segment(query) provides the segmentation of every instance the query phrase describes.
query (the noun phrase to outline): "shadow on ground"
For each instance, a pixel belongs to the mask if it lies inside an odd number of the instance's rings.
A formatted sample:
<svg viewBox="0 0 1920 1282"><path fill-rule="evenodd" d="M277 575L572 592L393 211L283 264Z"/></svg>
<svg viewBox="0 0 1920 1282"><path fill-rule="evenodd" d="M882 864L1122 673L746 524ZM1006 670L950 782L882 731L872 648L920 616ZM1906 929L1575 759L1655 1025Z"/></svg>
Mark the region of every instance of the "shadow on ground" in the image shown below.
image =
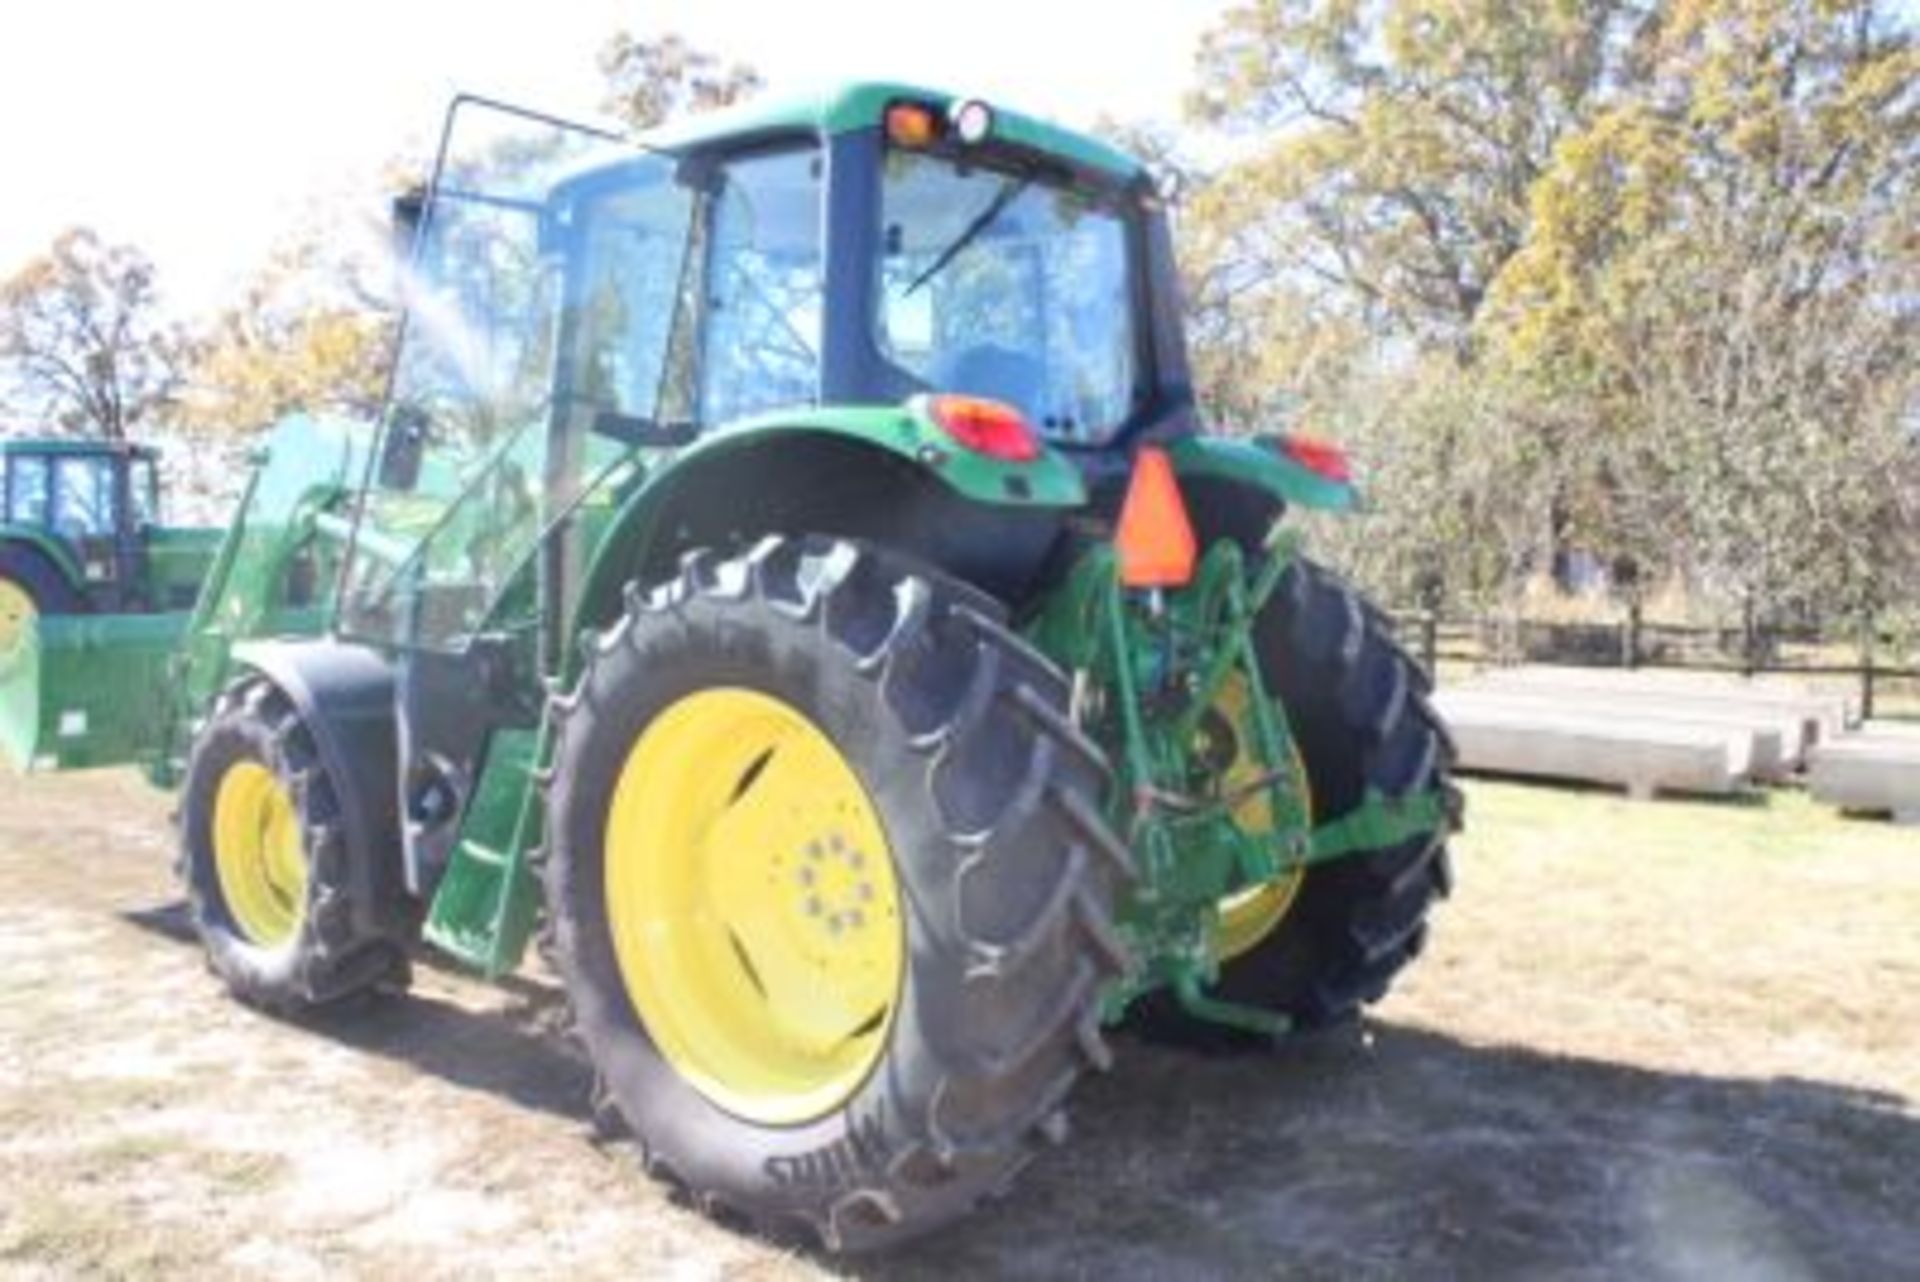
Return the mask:
<svg viewBox="0 0 1920 1282"><path fill-rule="evenodd" d="M1920 1255L1920 1116L1891 1096L1808 1081L1711 1078L1462 1042L1439 1032L1375 1021L1364 1031L1302 1040L1264 1057L1199 1057L1122 1038L1116 1072L1086 1084L1076 1098L1072 1138L1029 1171L1009 1200L898 1254L830 1263L865 1278L1466 1277L1794 1278L1907 1276ZM520 985L503 1013L474 1012L439 998L409 996L313 1031L444 1079L584 1124L589 1076L555 1031L553 994L539 985ZM166 909L129 918L177 938Z"/></svg>

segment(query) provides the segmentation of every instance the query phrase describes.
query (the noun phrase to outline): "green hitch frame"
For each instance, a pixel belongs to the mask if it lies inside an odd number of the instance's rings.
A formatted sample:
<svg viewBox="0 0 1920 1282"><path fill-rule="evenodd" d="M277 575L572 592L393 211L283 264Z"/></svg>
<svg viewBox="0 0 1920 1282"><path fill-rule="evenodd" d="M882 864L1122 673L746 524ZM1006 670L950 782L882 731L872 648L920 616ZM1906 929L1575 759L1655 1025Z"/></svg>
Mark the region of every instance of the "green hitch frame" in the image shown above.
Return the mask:
<svg viewBox="0 0 1920 1282"><path fill-rule="evenodd" d="M1165 988L1184 1011L1200 1021L1261 1037L1279 1037L1291 1029L1285 1015L1221 999L1212 993L1221 967L1221 905L1224 900L1317 864L1395 843L1445 825L1445 799L1437 794L1394 800L1372 793L1353 811L1317 828L1310 821L1308 783L1285 708L1269 693L1261 668L1254 627L1299 553L1299 537L1276 522L1261 545L1254 568L1239 544L1225 539L1206 548L1191 584L1176 591L1129 589L1120 580L1115 549L1103 543L1086 552L1028 630L1035 644L1075 675L1075 717L1108 750L1121 777L1109 818L1135 851L1142 875L1117 918L1136 962L1107 995L1105 1016L1114 1023L1144 994ZM1222 731L1222 700L1236 679L1243 684L1239 724L1225 726L1252 777L1229 783L1212 747ZM1258 834L1245 831L1236 815L1263 793L1271 819Z"/></svg>

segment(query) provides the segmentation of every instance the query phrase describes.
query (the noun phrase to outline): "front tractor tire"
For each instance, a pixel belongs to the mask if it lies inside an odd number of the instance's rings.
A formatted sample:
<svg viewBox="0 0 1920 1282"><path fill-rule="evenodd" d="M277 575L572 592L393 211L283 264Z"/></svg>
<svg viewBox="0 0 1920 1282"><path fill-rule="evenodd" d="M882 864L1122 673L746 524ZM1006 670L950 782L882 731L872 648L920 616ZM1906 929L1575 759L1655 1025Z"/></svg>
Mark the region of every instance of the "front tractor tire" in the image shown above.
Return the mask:
<svg viewBox="0 0 1920 1282"><path fill-rule="evenodd" d="M832 1250L891 1245L955 1219L1007 1184L1041 1146L1065 1137L1065 1101L1080 1074L1110 1062L1100 1029L1102 991L1126 961L1110 916L1132 873L1128 854L1099 817L1107 773L1099 751L1070 724L1062 674L1001 624L991 603L968 587L855 542L773 538L735 560L694 553L672 583L629 595L625 613L591 644L582 680L560 703L544 878L558 964L605 1103L632 1130L649 1169L680 1186L698 1206L774 1234L811 1233Z"/></svg>
<svg viewBox="0 0 1920 1282"><path fill-rule="evenodd" d="M192 920L211 968L240 1000L277 1013L294 1014L376 990L401 991L411 978L407 942L367 930L361 923L381 917L384 906L356 902L377 879L353 876L338 782L321 758L313 735L285 693L263 679L249 677L224 692L195 742L185 777L180 815L181 865Z"/></svg>

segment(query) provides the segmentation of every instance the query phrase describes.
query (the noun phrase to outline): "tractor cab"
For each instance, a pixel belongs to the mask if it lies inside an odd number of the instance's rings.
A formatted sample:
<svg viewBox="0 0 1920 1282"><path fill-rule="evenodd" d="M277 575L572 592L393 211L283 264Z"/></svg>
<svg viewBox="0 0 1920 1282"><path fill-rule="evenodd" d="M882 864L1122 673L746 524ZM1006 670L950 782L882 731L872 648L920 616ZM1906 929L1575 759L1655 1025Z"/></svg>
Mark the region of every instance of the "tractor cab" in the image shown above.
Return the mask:
<svg viewBox="0 0 1920 1282"><path fill-rule="evenodd" d="M77 595L84 595L96 610L131 609L141 601L142 553L147 533L158 524L160 495L156 454L151 448L127 443L44 439L0 441L0 537L32 539L52 562L66 572Z"/></svg>
<svg viewBox="0 0 1920 1282"><path fill-rule="evenodd" d="M340 616L350 636L431 651L459 647L478 631L523 633L544 616L551 641L590 602L593 552L604 523L673 462L712 457L711 482L669 497L652 517L684 527L676 541L718 538L700 526L739 503L754 511L826 493L812 478L838 472L833 514L785 513L816 528L886 521L935 542L995 588L1029 576L1055 526L1019 517L1083 491L1082 472L1125 471L1130 436L1190 432L1191 402L1165 220L1150 178L1136 161L1093 141L982 103L901 86L857 85L827 98L748 106L628 142L482 100L461 100L450 115L435 185L402 207L413 238L406 326L375 481L363 505ZM945 501L951 491L1008 507L982 523L978 503ZM556 544L537 567L532 554L548 533ZM845 531L897 540L900 529Z"/></svg>

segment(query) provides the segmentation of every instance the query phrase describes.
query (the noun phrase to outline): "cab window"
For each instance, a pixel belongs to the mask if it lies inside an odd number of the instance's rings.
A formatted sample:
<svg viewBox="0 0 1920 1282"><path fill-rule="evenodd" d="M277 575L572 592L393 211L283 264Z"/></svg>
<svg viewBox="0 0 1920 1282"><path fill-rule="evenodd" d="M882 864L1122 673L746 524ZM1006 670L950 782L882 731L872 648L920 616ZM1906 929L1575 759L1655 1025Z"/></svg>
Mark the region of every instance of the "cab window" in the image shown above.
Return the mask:
<svg viewBox="0 0 1920 1282"><path fill-rule="evenodd" d="M13 456L7 460L7 482L5 494L6 519L21 524L44 526L48 524L50 492L48 460L43 457Z"/></svg>
<svg viewBox="0 0 1920 1282"><path fill-rule="evenodd" d="M812 405L818 403L824 286L822 256L822 160L816 147L740 157L725 164L710 213L705 338L701 375L701 420L713 426L776 408Z"/></svg>
<svg viewBox="0 0 1920 1282"><path fill-rule="evenodd" d="M114 530L113 461L105 458L60 457L53 460L53 526L64 538L83 539L109 534Z"/></svg>
<svg viewBox="0 0 1920 1282"><path fill-rule="evenodd" d="M134 524L141 528L155 527L162 523L159 486L156 466L151 458L136 460L129 467L129 496Z"/></svg>

